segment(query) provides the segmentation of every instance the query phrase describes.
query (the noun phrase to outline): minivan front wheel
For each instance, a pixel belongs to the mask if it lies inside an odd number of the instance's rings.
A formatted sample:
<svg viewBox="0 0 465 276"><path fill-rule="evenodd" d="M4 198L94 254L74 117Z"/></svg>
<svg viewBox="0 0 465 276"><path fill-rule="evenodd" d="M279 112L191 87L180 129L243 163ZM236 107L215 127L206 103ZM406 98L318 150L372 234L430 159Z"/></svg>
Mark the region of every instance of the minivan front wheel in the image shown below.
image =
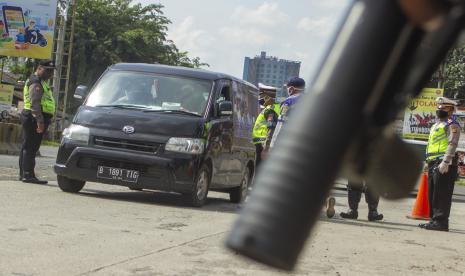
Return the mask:
<svg viewBox="0 0 465 276"><path fill-rule="evenodd" d="M250 176L250 171L249 167L246 167L243 178L239 187L233 188L229 193L230 197L230 201L233 203L239 203L243 202L248 195L249 190Z"/></svg>
<svg viewBox="0 0 465 276"><path fill-rule="evenodd" d="M68 178L67 177L58 175L57 178L58 185L61 190L65 192L73 193L77 193L78 192L84 187L85 183L85 181L81 181Z"/></svg>
<svg viewBox="0 0 465 276"><path fill-rule="evenodd" d="M206 202L208 194L208 192L210 184L210 170L207 165L203 165L200 170L197 177L195 184L192 191L188 196L189 196L189 202L192 206L196 207L200 207L204 205Z"/></svg>

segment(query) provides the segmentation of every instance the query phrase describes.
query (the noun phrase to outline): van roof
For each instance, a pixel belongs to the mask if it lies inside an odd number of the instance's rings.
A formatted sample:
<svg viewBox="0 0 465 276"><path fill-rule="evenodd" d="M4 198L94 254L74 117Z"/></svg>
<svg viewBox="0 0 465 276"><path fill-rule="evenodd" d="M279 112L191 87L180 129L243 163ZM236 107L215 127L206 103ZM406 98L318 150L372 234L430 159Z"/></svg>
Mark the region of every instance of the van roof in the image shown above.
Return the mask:
<svg viewBox="0 0 465 276"><path fill-rule="evenodd" d="M233 77L233 76L217 72L200 69L191 68L178 66L172 66L157 64L135 63L119 63L111 66L109 70L116 70L135 71L142 72L163 74L172 75L177 75L191 78L195 78L208 80L213 81L221 79L227 79L236 81L252 87L255 89L259 89L256 86L246 81Z"/></svg>

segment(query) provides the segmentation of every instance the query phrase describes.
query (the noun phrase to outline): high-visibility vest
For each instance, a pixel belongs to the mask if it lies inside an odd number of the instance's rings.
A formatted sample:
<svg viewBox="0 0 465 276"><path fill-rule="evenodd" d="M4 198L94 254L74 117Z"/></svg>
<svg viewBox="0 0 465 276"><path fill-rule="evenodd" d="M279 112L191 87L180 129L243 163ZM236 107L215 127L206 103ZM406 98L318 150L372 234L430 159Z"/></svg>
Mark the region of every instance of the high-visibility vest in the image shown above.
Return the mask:
<svg viewBox="0 0 465 276"><path fill-rule="evenodd" d="M280 106L279 104L275 104L272 106L270 105L264 108L257 118L253 129L252 136L252 143L255 144L260 144L265 142L267 137L268 131L268 126L267 118L265 118L265 113L271 109L279 116L280 112Z"/></svg>
<svg viewBox="0 0 465 276"><path fill-rule="evenodd" d="M430 131L428 143L426 150L426 160L431 161L439 158L444 156L446 152L448 145L448 138L446 129L449 125L445 122L438 122L432 126Z"/></svg>
<svg viewBox="0 0 465 276"><path fill-rule="evenodd" d="M51 91L49 86L47 82L43 81L39 81L38 77L37 79L31 81L27 80L23 91L24 105L24 109L29 110L31 109L31 99L29 93L29 86L33 84L34 83L40 83L42 87L44 92L41 100L41 104L42 112L50 115L54 115L55 111L55 102L52 91Z"/></svg>

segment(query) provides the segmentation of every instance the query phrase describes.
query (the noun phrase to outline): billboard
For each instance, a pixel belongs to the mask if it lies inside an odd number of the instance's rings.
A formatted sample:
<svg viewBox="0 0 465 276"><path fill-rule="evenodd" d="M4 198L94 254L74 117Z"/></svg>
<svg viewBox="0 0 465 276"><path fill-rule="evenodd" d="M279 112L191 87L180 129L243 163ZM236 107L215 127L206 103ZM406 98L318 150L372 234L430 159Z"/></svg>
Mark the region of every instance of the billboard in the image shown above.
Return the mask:
<svg viewBox="0 0 465 276"><path fill-rule="evenodd" d="M55 30L55 23L57 4L57 0L0 0L0 55L7 56L26 57L42 59L50 59L52 55L54 30Z"/></svg>
<svg viewBox="0 0 465 276"><path fill-rule="evenodd" d="M431 88L425 88L417 97L411 100L405 112L404 118L403 129L403 137L407 139L415 139L428 140L430 127L435 123L436 119L436 98L443 95L444 91L443 89Z"/></svg>

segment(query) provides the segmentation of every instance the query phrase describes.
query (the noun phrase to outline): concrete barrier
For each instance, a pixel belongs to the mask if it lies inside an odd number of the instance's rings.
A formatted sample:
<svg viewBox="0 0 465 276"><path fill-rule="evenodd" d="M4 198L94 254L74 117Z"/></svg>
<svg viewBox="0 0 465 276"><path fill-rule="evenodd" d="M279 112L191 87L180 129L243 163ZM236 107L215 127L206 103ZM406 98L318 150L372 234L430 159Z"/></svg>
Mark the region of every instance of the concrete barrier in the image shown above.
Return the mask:
<svg viewBox="0 0 465 276"><path fill-rule="evenodd" d="M17 155L19 154L21 148L22 138L22 130L21 125L18 124L0 123L0 154Z"/></svg>

